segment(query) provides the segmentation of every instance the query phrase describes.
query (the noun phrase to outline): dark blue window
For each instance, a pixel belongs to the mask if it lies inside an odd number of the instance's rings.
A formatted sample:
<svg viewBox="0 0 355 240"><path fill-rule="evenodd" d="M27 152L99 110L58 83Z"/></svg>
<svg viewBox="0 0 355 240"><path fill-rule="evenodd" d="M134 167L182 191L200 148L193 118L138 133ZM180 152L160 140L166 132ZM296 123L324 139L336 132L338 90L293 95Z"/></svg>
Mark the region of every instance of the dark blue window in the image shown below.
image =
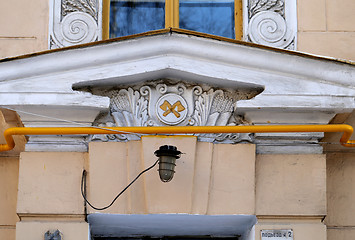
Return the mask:
<svg viewBox="0 0 355 240"><path fill-rule="evenodd" d="M154 0L156 1L148 0L132 0L128 1L116 0L111 0L110 7L110 38L130 35L144 32L152 30L162 29L165 28L165 0Z"/></svg>
<svg viewBox="0 0 355 240"><path fill-rule="evenodd" d="M230 38L235 38L235 13L234 0L179 0L179 28L191 30ZM165 4L166 0L110 0L110 38L135 34L153 30L161 29L165 28Z"/></svg>
<svg viewBox="0 0 355 240"><path fill-rule="evenodd" d="M179 27L185 29L206 33L230 38L235 38L234 17L234 0L179 0Z"/></svg>

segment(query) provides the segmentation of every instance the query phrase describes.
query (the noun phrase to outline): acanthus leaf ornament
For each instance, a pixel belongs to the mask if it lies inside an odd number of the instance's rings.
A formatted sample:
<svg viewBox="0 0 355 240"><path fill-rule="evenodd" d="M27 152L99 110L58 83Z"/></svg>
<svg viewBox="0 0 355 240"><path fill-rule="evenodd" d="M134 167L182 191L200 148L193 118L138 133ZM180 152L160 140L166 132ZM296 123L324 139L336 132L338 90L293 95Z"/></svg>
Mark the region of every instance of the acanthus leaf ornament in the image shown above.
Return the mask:
<svg viewBox="0 0 355 240"><path fill-rule="evenodd" d="M88 14L93 17L97 22L98 18L98 9L99 9L98 5L98 1L94 0L62 0L61 8L61 13L63 17L70 13L75 12L83 12Z"/></svg>
<svg viewBox="0 0 355 240"><path fill-rule="evenodd" d="M150 82L143 86L129 87L118 89L91 89L90 92L97 95L106 96L111 99L110 112L100 116L95 120L95 125L100 127L111 126L206 126L216 126L249 124L242 116L235 116L236 101L243 99L248 99L257 93L245 91L216 89L206 86L193 85L181 82L175 83L168 81L165 84L162 80L158 82ZM197 134L199 141L236 143L242 141L252 141L251 137L247 134ZM110 141L120 141L135 140L139 139L139 135L130 135L112 134L104 137L93 136L91 140Z"/></svg>
<svg viewBox="0 0 355 240"><path fill-rule="evenodd" d="M266 11L270 11L275 12L283 16L284 16L284 4L283 0L252 0L250 1L249 10L249 15L252 16L258 13L259 12Z"/></svg>

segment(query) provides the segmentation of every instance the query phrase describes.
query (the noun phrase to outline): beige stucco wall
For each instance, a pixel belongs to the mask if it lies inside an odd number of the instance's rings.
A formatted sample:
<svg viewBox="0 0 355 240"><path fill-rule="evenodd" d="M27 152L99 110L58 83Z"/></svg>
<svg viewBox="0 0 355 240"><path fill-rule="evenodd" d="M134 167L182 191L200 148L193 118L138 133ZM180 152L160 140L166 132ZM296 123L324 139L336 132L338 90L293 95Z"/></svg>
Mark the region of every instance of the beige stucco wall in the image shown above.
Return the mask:
<svg viewBox="0 0 355 240"><path fill-rule="evenodd" d="M17 198L17 194L19 170L19 156L20 152L24 149L25 138L22 136L16 136L15 139L16 146L13 150L6 152L1 152L0 155L0 239L15 240L16 224L19 220L19 219L16 213ZM11 111L5 110L0 110L0 144L6 143L3 134L5 129L23 125L19 121L18 115Z"/></svg>
<svg viewBox="0 0 355 240"><path fill-rule="evenodd" d="M22 152L20 158L18 186L17 213L22 220L16 224L16 240L30 240L43 239L44 235L48 230L53 232L58 229L62 233L64 239L75 240L88 239L88 225L85 221L84 208L84 202L80 192L80 184L82 172L86 165L87 153L59 152ZM11 240L15 238L7 238Z"/></svg>
<svg viewBox="0 0 355 240"><path fill-rule="evenodd" d="M14 239L15 233L15 227L19 219L16 213L17 192L18 176L18 169L19 163L18 158L14 157L0 157L0 239L8 239L10 240Z"/></svg>
<svg viewBox="0 0 355 240"><path fill-rule="evenodd" d="M316 154L278 155L268 154L266 155L257 155L256 160L256 214L258 218L258 223L255 228L255 240L261 240L261 230L282 229L292 229L294 234L294 239L310 240L317 239L326 239L327 234L326 227L322 220L326 213L326 156L321 154Z"/></svg>
<svg viewBox="0 0 355 240"><path fill-rule="evenodd" d="M30 217L34 215L53 215L57 214L64 215L77 215L82 216L84 213L84 203L80 193L80 184L82 172L83 171L86 157L85 153L33 152L22 152L20 158L17 211L21 218Z"/></svg>
<svg viewBox="0 0 355 240"><path fill-rule="evenodd" d="M328 240L341 240L352 239L355 234L355 209L354 205L355 193L354 183L355 165L355 152L351 149L342 147L336 144L331 144L325 147L325 151L327 152L327 217L324 219L327 226ZM344 123L353 126L355 125L355 113L354 111L350 114L346 114L340 115L333 119L332 123ZM323 140L326 142L337 142L341 135L342 134L327 134ZM353 135L350 139L354 139Z"/></svg>
<svg viewBox="0 0 355 240"><path fill-rule="evenodd" d="M256 215L301 215L322 216L326 215L326 164L325 155L273 155L258 155L256 162Z"/></svg>
<svg viewBox="0 0 355 240"><path fill-rule="evenodd" d="M326 200L325 155L255 155L255 146L251 144L217 144L197 142L195 137L143 137L142 141L120 142L90 142L89 153L65 153L25 152L21 154L19 175L17 211L22 220L17 225L17 240L38 238L48 230L60 229L64 236L72 236L74 228L70 224L81 226L81 235L85 239L87 231L84 219L84 203L80 193L80 183L83 169L88 170L88 198L94 206L102 207L110 203L116 194L122 189L141 171L155 162L156 158L153 153L160 146L166 144L176 145L184 154L178 161L174 178L170 183L162 183L159 179L158 173L154 170L148 172L140 179L109 209L103 212L126 214L151 214L174 213L201 214L245 214L256 215L260 220L255 229L256 236L260 235L260 229L293 229L295 235L304 236L309 239L316 235L318 239L326 240L326 229L321 220L326 213ZM89 213L99 212L88 207ZM63 222L70 225L62 226ZM24 233L30 231L29 236Z"/></svg>
<svg viewBox="0 0 355 240"><path fill-rule="evenodd" d="M328 56L355 61L355 13L355 1L351 0L311 0L298 0L298 50L305 52L319 55Z"/></svg>
<svg viewBox="0 0 355 240"><path fill-rule="evenodd" d="M48 17L49 13L48 0L18 0L14 1L0 1L0 59L2 58L26 54L41 51L48 49Z"/></svg>
<svg viewBox="0 0 355 240"><path fill-rule="evenodd" d="M80 193L80 183L83 169L88 170L88 199L95 205L101 207L107 205L119 191L123 188L141 171L155 162L157 158L152 153L162 145L169 144L175 145L184 153L178 161L175 178L170 183L162 183L156 170L150 171L139 180L106 212L127 214L170 213L211 214L255 214L255 146L251 144L229 145L214 145L210 143L200 143L196 141L196 137L143 137L142 141L134 141L125 143L115 142L108 143L92 142L89 146L89 153L51 152L22 152L20 159L17 208L17 214L21 217L21 221L16 226L16 240L34 240L42 237L46 231L59 229L66 239L87 239L87 225L84 221L84 203ZM88 207L89 213L98 212ZM75 234L77 226L81 230Z"/></svg>
<svg viewBox="0 0 355 240"><path fill-rule="evenodd" d="M327 196L328 213L325 222L328 228L328 240L343 240L352 239L355 235L355 206L354 202L355 196L355 153L331 153L327 155Z"/></svg>
<svg viewBox="0 0 355 240"><path fill-rule="evenodd" d="M210 143L197 142L195 137L143 137L142 141L134 141L126 143L112 142L113 143L92 142L89 146L89 171L88 175L89 193L89 198L94 205L101 207L110 203L114 196L130 182L139 172L153 164L157 159L153 153L162 145L174 145L184 153L178 161L174 178L170 183L162 183L159 178L158 173L154 170L147 173L130 188L127 193L118 199L117 203L104 212L127 214L151 214L174 213L203 214L255 214L255 146L251 144L230 145L224 144L214 145ZM89 212L97 212L89 207Z"/></svg>

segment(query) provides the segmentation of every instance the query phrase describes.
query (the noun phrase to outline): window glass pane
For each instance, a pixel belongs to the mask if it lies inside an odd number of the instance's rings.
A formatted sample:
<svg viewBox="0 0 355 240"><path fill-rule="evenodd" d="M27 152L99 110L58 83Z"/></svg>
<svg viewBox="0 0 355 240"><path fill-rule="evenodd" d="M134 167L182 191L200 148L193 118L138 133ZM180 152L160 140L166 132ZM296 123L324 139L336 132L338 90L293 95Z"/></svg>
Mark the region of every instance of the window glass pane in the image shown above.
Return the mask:
<svg viewBox="0 0 355 240"><path fill-rule="evenodd" d="M119 0L111 0L110 7L110 38L118 37L123 36L154 30L161 29L165 28L165 0L131 0L127 1Z"/></svg>
<svg viewBox="0 0 355 240"><path fill-rule="evenodd" d="M234 23L234 0L180 0L179 5L179 24L180 28L197 31L220 36L231 38L235 38Z"/></svg>

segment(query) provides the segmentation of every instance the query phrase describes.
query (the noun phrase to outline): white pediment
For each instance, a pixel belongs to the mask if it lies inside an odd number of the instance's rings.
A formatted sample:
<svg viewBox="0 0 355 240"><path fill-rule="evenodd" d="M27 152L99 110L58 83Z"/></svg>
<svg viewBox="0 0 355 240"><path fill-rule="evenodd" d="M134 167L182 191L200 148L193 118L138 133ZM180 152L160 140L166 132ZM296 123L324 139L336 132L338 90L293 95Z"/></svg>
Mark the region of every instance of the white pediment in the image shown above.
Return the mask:
<svg viewBox="0 0 355 240"><path fill-rule="evenodd" d="M293 123L328 123L337 113L350 112L355 108L355 67L351 64L313 56L208 36L180 30L163 30L146 34L58 50L21 58L0 61L0 101L2 106L56 118L62 118L91 125L100 112L109 111L110 101L109 97L96 95L81 90L96 88L117 88L141 85L148 81L167 79L201 85L206 85L212 88L235 90L254 90L262 93L250 100L238 101L235 111L253 124L280 123L284 124ZM69 122L65 123L19 112L25 126L53 125L65 126L74 125Z"/></svg>

